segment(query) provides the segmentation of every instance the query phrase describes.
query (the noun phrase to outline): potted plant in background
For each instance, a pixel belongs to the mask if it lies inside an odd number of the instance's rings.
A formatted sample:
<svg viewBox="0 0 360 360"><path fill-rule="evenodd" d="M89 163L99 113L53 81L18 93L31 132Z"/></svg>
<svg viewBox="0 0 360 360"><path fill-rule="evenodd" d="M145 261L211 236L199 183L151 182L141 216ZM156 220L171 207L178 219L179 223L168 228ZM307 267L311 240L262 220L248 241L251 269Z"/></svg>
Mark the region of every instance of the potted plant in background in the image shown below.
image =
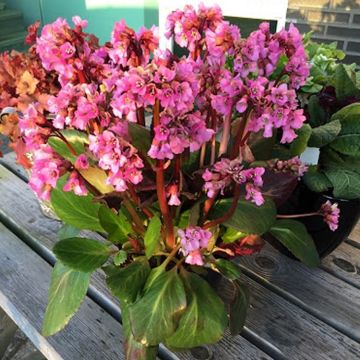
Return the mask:
<svg viewBox="0 0 360 360"><path fill-rule="evenodd" d="M310 165L294 195L289 202L280 210L290 213L313 213L322 204L329 201L338 203L342 214L336 231L332 232L324 226L322 221L315 217L304 217L300 219L305 225L315 241L320 257L324 257L335 249L349 234L358 221L360 214L360 153L359 149L360 129L360 94L359 73L355 71L355 65L345 65L338 62L336 58L343 59L342 53L336 50L335 44L330 45L318 45L310 42L308 48L310 56L313 56L310 80L299 91L307 117L307 122L300 131L298 141L302 143L301 150L316 149L318 156L314 163ZM317 88L321 90L316 93Z"/></svg>
<svg viewBox="0 0 360 360"><path fill-rule="evenodd" d="M41 199L50 200L57 215L66 224L59 234L60 241L53 248L58 261L53 271L43 331L47 337L62 329L74 314L85 297L91 274L100 268L105 272L108 286L121 303L127 359L155 359L159 343L163 343L171 349L182 350L219 341L228 326L233 335L238 334L243 326L249 299L238 268L231 260L261 250L264 234L270 233L309 266L317 266L319 260L314 244L302 223L277 214L273 187L263 178L285 173L296 179L306 170L298 158L286 160L268 159L259 166L249 144L252 134L267 138L276 133L281 143L291 143L297 136L295 131L303 125L305 118L296 98L295 90L305 83L309 70L301 36L295 27L271 35L267 22L245 39L241 39L239 29L223 20L220 8L199 6L198 10L189 5L168 15L168 35L189 52L180 59L168 51L159 51L156 28L133 31L123 21L116 23L109 42L101 46L93 35L84 32L87 22L75 16L73 29L63 18L45 26L34 47L46 73L55 74L59 91L42 106L39 102L32 103L23 110L19 123L21 138L33 157L30 185ZM337 204L320 210L324 221L335 229L338 218ZM212 274L218 274L231 289L228 297L216 292ZM102 233L104 241L79 235L80 229ZM276 72L280 61L283 65L280 72Z"/></svg>

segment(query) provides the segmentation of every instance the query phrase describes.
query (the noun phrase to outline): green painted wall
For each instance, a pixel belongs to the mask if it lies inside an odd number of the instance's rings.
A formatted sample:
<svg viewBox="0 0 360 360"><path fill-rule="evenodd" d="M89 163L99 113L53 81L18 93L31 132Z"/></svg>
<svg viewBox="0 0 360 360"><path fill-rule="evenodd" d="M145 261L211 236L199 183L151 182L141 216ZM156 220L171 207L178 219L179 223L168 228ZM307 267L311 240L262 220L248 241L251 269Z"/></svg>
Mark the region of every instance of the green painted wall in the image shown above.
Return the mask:
<svg viewBox="0 0 360 360"><path fill-rule="evenodd" d="M150 26L155 23L158 24L158 19L157 0L6 0L7 7L23 11L25 23L28 25L39 19L44 23L48 23L53 21L59 17L65 17L70 23L72 16L77 15L89 21L87 31L93 33L100 38L101 43L109 40L110 35L114 22L118 21L124 17L128 25L136 30L142 25Z"/></svg>

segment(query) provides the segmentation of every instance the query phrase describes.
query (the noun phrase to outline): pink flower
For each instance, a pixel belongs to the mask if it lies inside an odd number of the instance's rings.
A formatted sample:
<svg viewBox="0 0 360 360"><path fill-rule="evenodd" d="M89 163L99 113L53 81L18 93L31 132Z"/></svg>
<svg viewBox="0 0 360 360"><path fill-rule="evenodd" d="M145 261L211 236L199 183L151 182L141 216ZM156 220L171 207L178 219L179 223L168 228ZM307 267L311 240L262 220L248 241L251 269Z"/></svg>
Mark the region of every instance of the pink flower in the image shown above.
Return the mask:
<svg viewBox="0 0 360 360"><path fill-rule="evenodd" d="M335 231L338 227L339 218L340 214L340 210L337 203L333 203L333 205L329 200L322 204L322 205L319 211L319 213L323 216L325 224L326 223L327 223L331 231Z"/></svg>
<svg viewBox="0 0 360 360"><path fill-rule="evenodd" d="M87 20L83 20L78 16L74 16L73 15L72 20L75 26L79 26L79 27L83 28L87 27L88 23L88 21Z"/></svg>
<svg viewBox="0 0 360 360"><path fill-rule="evenodd" d="M246 197L245 195L246 200L250 200L256 204L257 206L261 206L265 201L261 193L256 186L255 186L251 183L247 183L246 186Z"/></svg>
<svg viewBox="0 0 360 360"><path fill-rule="evenodd" d="M74 164L75 168L79 170L86 169L89 167L89 163L85 154L80 154L82 155L78 156Z"/></svg>
<svg viewBox="0 0 360 360"><path fill-rule="evenodd" d="M281 106L285 105L288 100L287 95L287 93L288 89L286 84L282 84L277 87L273 87L271 90L271 100L276 104Z"/></svg>
<svg viewBox="0 0 360 360"><path fill-rule="evenodd" d="M33 163L30 181L29 182L30 187L31 187L40 199L48 201L50 200L50 195L52 188L55 188L58 180L60 176L60 168L63 164L63 160L54 152L50 146L46 145L42 145L39 149L33 152Z"/></svg>
<svg viewBox="0 0 360 360"><path fill-rule="evenodd" d="M81 196L85 196L89 193L88 192L86 188L85 183L82 177L80 177L76 171L72 171L74 172L71 172L67 182L65 184L63 188L65 192L73 191L76 195Z"/></svg>
<svg viewBox="0 0 360 360"><path fill-rule="evenodd" d="M287 160L274 160L268 161L268 164L271 169L276 172L293 173L293 174L298 176L299 178L303 176L306 171L308 170L308 166L307 166L301 162L300 158L297 156Z"/></svg>
<svg viewBox="0 0 360 360"><path fill-rule="evenodd" d="M207 248L209 241L212 237L212 233L208 230L204 230L198 226L190 226L184 230L180 229L178 230L178 234L180 238L180 244L181 246L180 251L186 258L185 262L190 264L197 265L203 265L203 259L202 254L200 250Z"/></svg>

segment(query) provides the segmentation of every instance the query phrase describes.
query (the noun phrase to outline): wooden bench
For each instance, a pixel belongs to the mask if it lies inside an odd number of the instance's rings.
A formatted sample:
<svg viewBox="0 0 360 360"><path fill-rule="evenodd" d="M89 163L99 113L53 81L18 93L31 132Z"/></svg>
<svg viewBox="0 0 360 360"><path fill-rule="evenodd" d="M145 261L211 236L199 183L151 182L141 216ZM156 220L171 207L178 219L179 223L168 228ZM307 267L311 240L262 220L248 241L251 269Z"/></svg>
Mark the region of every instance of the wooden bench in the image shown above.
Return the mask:
<svg viewBox="0 0 360 360"><path fill-rule="evenodd" d="M287 258L268 246L260 253L254 256L241 258L240 262L244 275L244 280L249 284L251 293L251 305L246 324L241 336L226 336L219 344L175 354L162 347L158 359L188 360L201 359L229 360L242 359L264 360L273 359L321 359L354 360L360 358L360 229L356 229L347 241L323 261L320 268L310 270L298 262ZM66 329L53 337L45 338L40 333L43 316L46 307L51 268L55 260L51 250L57 238L56 233L61 226L60 222L44 217L32 192L26 184L26 175L15 163L13 154L8 154L0 162L0 287L0 354L11 338L17 326L22 330L40 352L48 359L100 359L123 359L122 346L121 313L117 303L105 286L103 274L99 272L94 274L86 299Z"/></svg>

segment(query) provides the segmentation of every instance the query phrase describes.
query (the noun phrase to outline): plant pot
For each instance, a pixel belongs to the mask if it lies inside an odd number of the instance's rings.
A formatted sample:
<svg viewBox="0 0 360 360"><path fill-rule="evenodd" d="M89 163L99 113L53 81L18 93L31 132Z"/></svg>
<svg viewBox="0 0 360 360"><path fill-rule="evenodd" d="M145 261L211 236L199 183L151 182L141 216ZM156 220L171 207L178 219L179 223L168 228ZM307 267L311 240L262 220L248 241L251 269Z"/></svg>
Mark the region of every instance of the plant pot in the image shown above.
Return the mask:
<svg viewBox="0 0 360 360"><path fill-rule="evenodd" d="M309 190L304 184L300 183L299 185L287 203L279 209L279 214L297 214L317 211L323 203L329 200L332 203L338 203L340 214L338 229L332 232L321 216L306 217L297 219L305 225L309 233L312 237L314 241L320 257L321 258L325 257L337 248L349 235L356 224L360 217L360 199L349 200L337 198L327 194L316 193ZM268 239L270 243L283 253L293 258L294 257L284 246L274 239Z"/></svg>

